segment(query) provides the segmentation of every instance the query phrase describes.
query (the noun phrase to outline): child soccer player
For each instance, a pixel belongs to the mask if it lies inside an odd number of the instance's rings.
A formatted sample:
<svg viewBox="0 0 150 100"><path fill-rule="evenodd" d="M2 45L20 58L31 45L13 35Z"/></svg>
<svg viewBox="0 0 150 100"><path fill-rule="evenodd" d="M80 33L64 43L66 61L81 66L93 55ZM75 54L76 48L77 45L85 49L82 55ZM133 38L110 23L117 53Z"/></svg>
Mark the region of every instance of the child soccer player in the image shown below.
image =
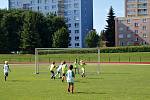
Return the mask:
<svg viewBox="0 0 150 100"><path fill-rule="evenodd" d="M8 62L9 61L5 61L4 68L3 66L4 71L5 81L7 80L8 75L8 71L12 72L11 71L9 67Z"/></svg>
<svg viewBox="0 0 150 100"><path fill-rule="evenodd" d="M66 62L64 60L62 68L62 83L64 81L66 77L66 73L68 69L67 66Z"/></svg>
<svg viewBox="0 0 150 100"><path fill-rule="evenodd" d="M74 81L75 75L73 71L72 72L73 66L74 65L70 65L69 68L69 69L66 74L68 85L68 92L72 91L71 92L73 93L74 89Z"/></svg>
<svg viewBox="0 0 150 100"><path fill-rule="evenodd" d="M54 71L55 67L55 62L52 62L52 64L50 66L51 78L51 79L55 79L55 75Z"/></svg>
<svg viewBox="0 0 150 100"><path fill-rule="evenodd" d="M62 63L58 66L56 76L55 74L55 78L58 74L60 79L61 78L63 77L61 77L62 65L63 67L63 62L60 62Z"/></svg>
<svg viewBox="0 0 150 100"><path fill-rule="evenodd" d="M82 72L81 76L84 77L85 77L85 65L86 67L85 61L84 63L82 59L80 62L80 64Z"/></svg>
<svg viewBox="0 0 150 100"><path fill-rule="evenodd" d="M77 58L74 63L75 74L78 72L79 75L79 67L78 69L79 63L78 65Z"/></svg>

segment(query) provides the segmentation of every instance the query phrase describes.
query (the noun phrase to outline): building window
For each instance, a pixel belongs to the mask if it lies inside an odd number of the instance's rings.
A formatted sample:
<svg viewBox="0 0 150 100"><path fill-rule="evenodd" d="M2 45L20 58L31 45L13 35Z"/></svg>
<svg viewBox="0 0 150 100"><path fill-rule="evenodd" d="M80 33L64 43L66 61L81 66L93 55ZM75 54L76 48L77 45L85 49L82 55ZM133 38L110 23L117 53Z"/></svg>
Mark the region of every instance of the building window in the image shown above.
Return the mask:
<svg viewBox="0 0 150 100"><path fill-rule="evenodd" d="M27 4L23 4L23 9L27 9L27 11L30 7L29 6L31 5Z"/></svg>
<svg viewBox="0 0 150 100"><path fill-rule="evenodd" d="M71 33L71 30L69 30L69 33Z"/></svg>
<svg viewBox="0 0 150 100"><path fill-rule="evenodd" d="M80 21L79 16L74 16L74 20L77 21L79 21L79 19Z"/></svg>
<svg viewBox="0 0 150 100"><path fill-rule="evenodd" d="M78 32L79 34L79 30L75 30L76 35Z"/></svg>
<svg viewBox="0 0 150 100"><path fill-rule="evenodd" d="M74 8L79 8L79 3L74 3Z"/></svg>
<svg viewBox="0 0 150 100"><path fill-rule="evenodd" d="M71 40L71 37L69 37L69 40Z"/></svg>
<svg viewBox="0 0 150 100"><path fill-rule="evenodd" d="M144 23L148 21L147 20L145 17L143 20Z"/></svg>
<svg viewBox="0 0 150 100"><path fill-rule="evenodd" d="M74 10L74 14L77 15L79 15L79 10Z"/></svg>
<svg viewBox="0 0 150 100"><path fill-rule="evenodd" d="M146 26L143 26L142 29L145 30L147 29Z"/></svg>
<svg viewBox="0 0 150 100"><path fill-rule="evenodd" d="M136 37L135 42L138 42L139 40L139 38L137 38Z"/></svg>
<svg viewBox="0 0 150 100"><path fill-rule="evenodd" d="M37 3L42 3L42 0L38 0Z"/></svg>
<svg viewBox="0 0 150 100"><path fill-rule="evenodd" d="M56 3L56 0L52 0L52 3Z"/></svg>
<svg viewBox="0 0 150 100"><path fill-rule="evenodd" d="M130 29L130 27L127 27L127 31L131 30Z"/></svg>
<svg viewBox="0 0 150 100"><path fill-rule="evenodd" d="M138 23L134 23L134 26L137 27L140 25Z"/></svg>
<svg viewBox="0 0 150 100"><path fill-rule="evenodd" d="M138 30L135 30L135 34L138 34L139 33Z"/></svg>
<svg viewBox="0 0 150 100"><path fill-rule="evenodd" d="M49 6L45 6L45 10L49 10Z"/></svg>
<svg viewBox="0 0 150 100"><path fill-rule="evenodd" d="M79 43L75 43L75 46L78 47L79 45Z"/></svg>
<svg viewBox="0 0 150 100"><path fill-rule="evenodd" d="M48 3L48 0L45 0L45 4Z"/></svg>
<svg viewBox="0 0 150 100"><path fill-rule="evenodd" d="M77 42L79 40L79 36L76 36L75 39Z"/></svg>
<svg viewBox="0 0 150 100"><path fill-rule="evenodd" d="M68 24L68 27L71 27L71 24Z"/></svg>
<svg viewBox="0 0 150 100"><path fill-rule="evenodd" d="M143 34L143 37L146 38L148 37L147 34Z"/></svg>
<svg viewBox="0 0 150 100"><path fill-rule="evenodd" d="M70 46L72 46L71 42L69 45Z"/></svg>
<svg viewBox="0 0 150 100"><path fill-rule="evenodd" d="M119 27L119 31L123 31L123 28L121 27Z"/></svg>
<svg viewBox="0 0 150 100"><path fill-rule="evenodd" d="M127 34L127 38L131 38L131 34Z"/></svg>
<svg viewBox="0 0 150 100"><path fill-rule="evenodd" d="M124 38L124 35L123 34L119 34L119 38Z"/></svg>
<svg viewBox="0 0 150 100"><path fill-rule="evenodd" d="M75 24L75 28L79 28L79 23L75 23L74 26Z"/></svg>
<svg viewBox="0 0 150 100"><path fill-rule="evenodd" d="M56 9L56 5L52 5L52 9Z"/></svg>
<svg viewBox="0 0 150 100"><path fill-rule="evenodd" d="M120 46L124 46L124 42L120 41Z"/></svg>
<svg viewBox="0 0 150 100"><path fill-rule="evenodd" d="M38 12L39 10L39 5L37 8Z"/></svg>
<svg viewBox="0 0 150 100"><path fill-rule="evenodd" d="M128 24L132 22L131 21L130 19L127 19L127 22Z"/></svg>

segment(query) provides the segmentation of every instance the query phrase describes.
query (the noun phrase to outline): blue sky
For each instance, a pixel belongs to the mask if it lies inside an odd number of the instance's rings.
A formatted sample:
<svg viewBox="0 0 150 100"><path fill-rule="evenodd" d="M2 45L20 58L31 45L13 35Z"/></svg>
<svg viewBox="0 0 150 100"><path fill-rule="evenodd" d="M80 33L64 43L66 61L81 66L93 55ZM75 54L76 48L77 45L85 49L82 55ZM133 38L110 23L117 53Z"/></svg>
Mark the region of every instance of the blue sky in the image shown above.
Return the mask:
<svg viewBox="0 0 150 100"><path fill-rule="evenodd" d="M93 0L94 6L93 18L94 24L93 22L94 26L94 29L98 30L96 31L99 32L103 29L104 29L105 25L106 25L106 21L105 21L110 7L111 5L114 9L116 17L117 16L124 16L124 0ZM0 0L0 8L7 8L7 1L9 0Z"/></svg>

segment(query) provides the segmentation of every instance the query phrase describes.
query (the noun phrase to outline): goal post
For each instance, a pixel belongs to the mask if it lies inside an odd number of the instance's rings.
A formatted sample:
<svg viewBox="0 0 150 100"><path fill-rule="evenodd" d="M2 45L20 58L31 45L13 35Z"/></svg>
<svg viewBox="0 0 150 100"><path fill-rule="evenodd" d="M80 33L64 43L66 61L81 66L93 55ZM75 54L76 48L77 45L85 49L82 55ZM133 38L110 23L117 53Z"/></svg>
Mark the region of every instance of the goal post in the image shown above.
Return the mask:
<svg viewBox="0 0 150 100"><path fill-rule="evenodd" d="M62 61L66 61L69 64L73 64L76 59L77 59L79 63L80 60L84 60L87 64L88 65L92 66L94 63L94 67L91 69L94 69L93 71L94 73L94 70L99 74L100 72L100 48L35 48L35 74L38 74L42 72L42 67L40 67L44 65L46 66L51 65L49 64L53 61L55 61L57 65ZM89 67L88 73L89 72L92 71Z"/></svg>

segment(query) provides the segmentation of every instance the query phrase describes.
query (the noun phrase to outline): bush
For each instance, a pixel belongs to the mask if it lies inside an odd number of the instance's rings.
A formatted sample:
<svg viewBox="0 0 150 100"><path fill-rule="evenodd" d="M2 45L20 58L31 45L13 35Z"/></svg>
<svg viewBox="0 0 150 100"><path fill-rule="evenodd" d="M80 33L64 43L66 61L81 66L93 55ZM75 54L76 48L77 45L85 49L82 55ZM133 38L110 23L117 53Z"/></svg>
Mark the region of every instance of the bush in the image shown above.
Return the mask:
<svg viewBox="0 0 150 100"><path fill-rule="evenodd" d="M103 53L119 53L134 52L150 52L150 46L128 46L126 47L106 47L100 48L100 52ZM82 48L74 49L69 48L71 49L57 49L57 48L54 50L40 51L39 50L39 54L81 54L92 53L96 53L98 52L97 48L86 48L80 49Z"/></svg>
<svg viewBox="0 0 150 100"><path fill-rule="evenodd" d="M101 50L101 53L119 53L132 52L150 52L150 46L129 46L125 47L107 47L99 49Z"/></svg>

